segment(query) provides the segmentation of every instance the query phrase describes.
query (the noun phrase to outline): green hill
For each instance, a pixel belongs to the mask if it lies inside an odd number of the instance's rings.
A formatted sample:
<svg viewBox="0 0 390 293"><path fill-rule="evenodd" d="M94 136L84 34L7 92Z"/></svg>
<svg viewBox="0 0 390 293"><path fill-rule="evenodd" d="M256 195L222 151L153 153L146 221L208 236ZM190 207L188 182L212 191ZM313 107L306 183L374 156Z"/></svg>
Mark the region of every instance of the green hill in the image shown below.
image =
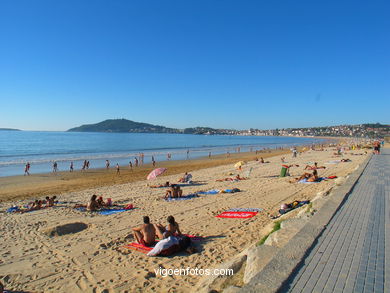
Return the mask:
<svg viewBox="0 0 390 293"><path fill-rule="evenodd" d="M177 129L169 128L162 126L154 125L146 123L135 122L130 120L124 119L110 119L94 124L83 125L78 127L72 128L67 131L72 132L104 132L127 133L181 133L181 131Z"/></svg>

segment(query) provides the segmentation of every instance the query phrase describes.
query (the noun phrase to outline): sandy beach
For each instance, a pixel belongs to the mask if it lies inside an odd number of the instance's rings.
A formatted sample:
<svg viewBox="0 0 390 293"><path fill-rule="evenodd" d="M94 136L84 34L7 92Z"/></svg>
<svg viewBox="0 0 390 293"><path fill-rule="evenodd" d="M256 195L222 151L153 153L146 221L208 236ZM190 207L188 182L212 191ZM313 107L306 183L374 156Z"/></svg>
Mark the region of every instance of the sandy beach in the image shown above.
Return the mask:
<svg viewBox="0 0 390 293"><path fill-rule="evenodd" d="M145 166L136 171L123 170L118 177L114 171L96 170L80 175L80 173L41 174L28 177L19 176L0 179L1 191L0 215L2 240L0 244L0 279L8 289L30 292L191 292L200 280L201 276L169 276L165 278L154 273L155 268L213 268L260 240L262 229L272 221L266 213L275 214L282 203L298 200L311 200L318 192L330 189L335 185L335 180L328 180L313 184L290 183L291 178L303 174L305 165L317 162L327 168L319 171L319 175L345 177L364 161L365 157L363 150L348 151L342 158L350 158L351 162L340 163L330 162L341 159L334 157L332 147L322 151L307 151L292 159L289 151L267 154L235 154L228 158L222 156L211 159L169 162L161 163L157 167L167 167L169 171L152 182L144 179L153 166ZM182 232L203 236L203 240L194 244L199 252L189 255L184 252L168 257L148 257L143 253L123 248L125 244L135 240L131 237L126 238L131 232L131 228L140 225L144 215L149 215L152 222L165 224L167 215L173 215L180 225ZM241 192L230 194L204 195L191 200L168 202L161 199L165 192L165 188L149 188L149 184L163 183L167 181L174 183L186 171L191 171L195 184L182 187L184 194L213 189L240 188ZM119 204L133 204L137 209L107 216L82 212L72 208L75 203L86 203L93 193L110 199ZM61 203L56 207L23 214L12 214L3 212L13 204L27 203L29 198L38 196L42 198L48 194L55 194ZM220 213L233 208L258 208L263 210L254 217L247 219L225 219L214 217ZM69 223L86 224L86 229L81 232L49 237L54 228ZM250 179L234 182L215 182L238 172L232 165L240 159L248 162L239 174ZM290 177L279 177L282 156L286 157L287 164L300 165L290 169ZM271 163L261 164L253 159L261 156Z"/></svg>

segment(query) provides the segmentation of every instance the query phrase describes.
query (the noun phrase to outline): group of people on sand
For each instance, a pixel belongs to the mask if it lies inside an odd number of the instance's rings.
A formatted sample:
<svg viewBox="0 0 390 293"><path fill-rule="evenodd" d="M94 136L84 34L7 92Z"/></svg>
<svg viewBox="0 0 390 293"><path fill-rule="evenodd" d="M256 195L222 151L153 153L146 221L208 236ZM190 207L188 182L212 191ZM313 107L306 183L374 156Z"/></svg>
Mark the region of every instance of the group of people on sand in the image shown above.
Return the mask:
<svg viewBox="0 0 390 293"><path fill-rule="evenodd" d="M318 173L316 169L313 169L312 173L304 173L300 176L296 178L291 182L298 182L302 180L306 180L306 182L314 182L319 181L319 178Z"/></svg>
<svg viewBox="0 0 390 293"><path fill-rule="evenodd" d="M179 224L175 220L173 216L168 216L167 221L168 222L166 226L159 224L154 224L150 223L150 220L149 216L143 216L143 223L141 226L133 228L133 233L138 243L148 247L153 247L156 243L156 237L160 239L164 239L170 236L178 236L182 235L182 234L179 228Z"/></svg>
<svg viewBox="0 0 390 293"><path fill-rule="evenodd" d="M28 207L25 209L18 209L14 211L17 212L23 213L38 210L54 206L56 202L56 196L51 196L53 197L46 196L45 200L36 200L33 202L29 203Z"/></svg>
<svg viewBox="0 0 390 293"><path fill-rule="evenodd" d="M99 197L95 194L94 193L91 197L90 201L85 205L83 204L77 204L73 207L76 208L86 208L87 211L97 211L102 208L112 206L112 202L111 198L108 198L106 202L104 201L102 196L99 196Z"/></svg>
<svg viewBox="0 0 390 293"><path fill-rule="evenodd" d="M170 255L176 252L185 250L189 253L193 253L197 251L195 249L192 245L192 241L188 235L183 235L180 230L179 225L175 220L173 216L168 216L166 226L159 224L151 224L149 216L143 216L143 223L141 226L133 228L133 233L135 238L138 243L144 246L153 248L146 254L149 256ZM157 237L159 240L155 241Z"/></svg>
<svg viewBox="0 0 390 293"><path fill-rule="evenodd" d="M164 199L173 198L179 198L183 196L183 191L180 187L180 186L176 184L172 184L168 190L167 189L164 198Z"/></svg>

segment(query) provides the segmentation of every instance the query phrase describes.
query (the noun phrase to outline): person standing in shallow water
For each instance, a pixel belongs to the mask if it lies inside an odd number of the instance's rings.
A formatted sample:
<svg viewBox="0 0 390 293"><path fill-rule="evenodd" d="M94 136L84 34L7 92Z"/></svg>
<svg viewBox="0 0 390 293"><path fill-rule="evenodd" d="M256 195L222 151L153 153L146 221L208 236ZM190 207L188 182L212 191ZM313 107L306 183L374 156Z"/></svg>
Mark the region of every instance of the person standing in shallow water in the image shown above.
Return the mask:
<svg viewBox="0 0 390 293"><path fill-rule="evenodd" d="M73 172L74 169L73 164L73 160L70 164L70 172Z"/></svg>
<svg viewBox="0 0 390 293"><path fill-rule="evenodd" d="M110 164L109 160L106 160L106 169L108 170L110 166Z"/></svg>
<svg viewBox="0 0 390 293"><path fill-rule="evenodd" d="M118 163L116 165L116 174L119 175L120 175L120 167Z"/></svg>
<svg viewBox="0 0 390 293"><path fill-rule="evenodd" d="M26 175L30 175L29 171L30 169L30 164L28 161L25 166L24 177Z"/></svg>

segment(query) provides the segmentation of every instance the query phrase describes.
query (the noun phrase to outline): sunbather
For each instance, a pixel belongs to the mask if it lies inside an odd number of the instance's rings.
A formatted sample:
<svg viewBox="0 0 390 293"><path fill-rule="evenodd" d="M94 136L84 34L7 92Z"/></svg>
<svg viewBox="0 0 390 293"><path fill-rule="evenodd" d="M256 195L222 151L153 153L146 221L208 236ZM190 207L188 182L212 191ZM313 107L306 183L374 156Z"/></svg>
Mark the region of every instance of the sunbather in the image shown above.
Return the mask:
<svg viewBox="0 0 390 293"><path fill-rule="evenodd" d="M281 205L281 207L277 216L269 215L270 217L274 219L279 217L290 211L294 209L302 206L306 204L310 203L310 201L295 201L289 204L285 203Z"/></svg>
<svg viewBox="0 0 390 293"><path fill-rule="evenodd" d="M327 168L324 166L318 166L317 162L315 162L313 166L307 165L306 166L304 170L308 170L306 169L310 170L323 169Z"/></svg>
<svg viewBox="0 0 390 293"><path fill-rule="evenodd" d="M157 188L166 187L170 187L170 184L168 180L165 184L156 185L148 186L151 188Z"/></svg>
<svg viewBox="0 0 390 293"><path fill-rule="evenodd" d="M138 227L132 229L137 242L141 244L149 247L154 246L155 242L156 233L156 229L154 225L150 223L150 220L148 216L144 216L143 219L144 224Z"/></svg>
<svg viewBox="0 0 390 293"><path fill-rule="evenodd" d="M41 200L36 200L26 209L21 209L16 211L22 213L23 213L32 211L42 209L43 201Z"/></svg>
<svg viewBox="0 0 390 293"><path fill-rule="evenodd" d="M260 158L260 163L263 163L261 164L266 163L271 163L268 161L264 161L263 157Z"/></svg>
<svg viewBox="0 0 390 293"><path fill-rule="evenodd" d="M215 180L218 182L229 181L234 181L245 180L249 179L245 177L241 177L238 173L234 178L228 177L223 179L219 179Z"/></svg>
<svg viewBox="0 0 390 293"><path fill-rule="evenodd" d="M181 186L176 185L172 185L170 189L167 190L165 195L164 199L171 198L175 198L182 197L182 193L183 193L180 187Z"/></svg>
<svg viewBox="0 0 390 293"><path fill-rule="evenodd" d="M178 182L185 183L189 183L192 179L192 175L186 172L185 172L184 176L180 178L179 178Z"/></svg>
<svg viewBox="0 0 390 293"><path fill-rule="evenodd" d="M305 179L308 181L306 182L314 182L318 180L319 179L317 170L313 170L313 172L312 174L308 173L305 173L299 177L294 179L295 180L291 182L297 182L302 180Z"/></svg>
<svg viewBox="0 0 390 293"><path fill-rule="evenodd" d="M94 211L98 210L100 206L99 205L99 204L96 199L98 197L95 195L96 194L92 195L91 199L88 203L86 207L87 211Z"/></svg>
<svg viewBox="0 0 390 293"><path fill-rule="evenodd" d="M182 234L179 228L179 225L175 220L173 216L169 216L167 219L168 224L165 228L163 225L159 224L154 224L156 231L156 235L161 239L168 238L166 237L173 236L179 236Z"/></svg>

